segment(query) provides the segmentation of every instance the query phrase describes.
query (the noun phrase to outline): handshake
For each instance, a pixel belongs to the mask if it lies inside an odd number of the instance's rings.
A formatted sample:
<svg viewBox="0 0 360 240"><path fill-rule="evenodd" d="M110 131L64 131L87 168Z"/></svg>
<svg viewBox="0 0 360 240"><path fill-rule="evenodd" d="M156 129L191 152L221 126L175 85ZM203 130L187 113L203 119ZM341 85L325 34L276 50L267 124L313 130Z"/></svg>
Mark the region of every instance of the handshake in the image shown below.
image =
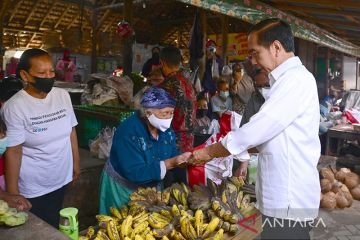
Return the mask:
<svg viewBox="0 0 360 240"><path fill-rule="evenodd" d="M165 164L168 170L169 169L173 168L188 164L193 165L201 165L217 157L225 157L231 155L226 148L223 147L221 143L217 143L212 145L205 148L199 149L192 152L186 152L180 155L165 161Z"/></svg>

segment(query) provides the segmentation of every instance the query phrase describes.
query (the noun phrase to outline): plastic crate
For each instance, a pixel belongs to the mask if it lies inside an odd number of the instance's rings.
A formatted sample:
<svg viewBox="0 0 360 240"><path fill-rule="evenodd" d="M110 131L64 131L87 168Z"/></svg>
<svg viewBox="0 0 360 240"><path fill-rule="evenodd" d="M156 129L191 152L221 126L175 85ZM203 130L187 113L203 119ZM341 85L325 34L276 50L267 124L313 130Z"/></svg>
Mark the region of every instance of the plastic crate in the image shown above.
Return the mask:
<svg viewBox="0 0 360 240"><path fill-rule="evenodd" d="M98 134L103 128L108 127L116 127L122 122L129 117L133 115L135 111L131 109L113 107L90 105L79 105L74 107L75 114L77 118L78 124L76 128L77 130L78 141L79 147L89 149L89 141L95 139Z"/></svg>

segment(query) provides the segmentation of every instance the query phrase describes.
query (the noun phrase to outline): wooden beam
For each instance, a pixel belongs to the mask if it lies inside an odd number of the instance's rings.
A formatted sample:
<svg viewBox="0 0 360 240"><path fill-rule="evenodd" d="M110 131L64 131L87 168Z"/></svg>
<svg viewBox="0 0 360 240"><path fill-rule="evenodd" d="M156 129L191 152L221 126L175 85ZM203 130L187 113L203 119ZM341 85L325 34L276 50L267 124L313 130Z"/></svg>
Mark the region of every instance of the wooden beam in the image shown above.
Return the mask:
<svg viewBox="0 0 360 240"><path fill-rule="evenodd" d="M69 4L79 5L79 0L61 0L58 2L71 3ZM86 0L84 2L84 6L88 8L93 9L95 5L91 2Z"/></svg>
<svg viewBox="0 0 360 240"><path fill-rule="evenodd" d="M100 20L97 24L96 29L95 27L95 32L98 32L101 27L103 23L109 15L111 13L110 9L107 9L103 15ZM112 0L111 4L114 4L116 1L117 0Z"/></svg>
<svg viewBox="0 0 360 240"><path fill-rule="evenodd" d="M343 7L350 8L360 8L360 2L356 0L343 0L339 1L329 0L310 0L312 1L306 0L286 0L287 3L300 3L311 4L315 4L328 7L343 8ZM279 2L283 3L285 1L281 0L272 0L272 2Z"/></svg>
<svg viewBox="0 0 360 240"><path fill-rule="evenodd" d="M57 28L58 26L61 22L65 16L68 10L72 8L71 7L73 6L69 5L67 7L61 15L58 20L54 26L54 28Z"/></svg>
<svg viewBox="0 0 360 240"><path fill-rule="evenodd" d="M27 24L31 18L34 13L35 13L37 4L42 0L36 0L32 8L32 9L27 18L25 21L25 24Z"/></svg>
<svg viewBox="0 0 360 240"><path fill-rule="evenodd" d="M112 24L114 24L114 22L118 20L116 17L113 17L110 21L108 25L104 28L103 32L106 32L110 27L111 29Z"/></svg>
<svg viewBox="0 0 360 240"><path fill-rule="evenodd" d="M292 11L297 13L300 14L304 12L308 13L323 14L331 15L350 16L355 16L355 17L359 16L359 13L357 12L352 12L341 10L332 9L324 8L305 7L303 6L290 6L286 4L274 4L273 6L280 9L284 11Z"/></svg>
<svg viewBox="0 0 360 240"><path fill-rule="evenodd" d="M95 28L97 25L97 11L93 10L92 15L92 44L91 61L91 73L96 73L97 71L97 41L98 37L96 31L95 32ZM96 0L95 0L95 6L97 2Z"/></svg>
<svg viewBox="0 0 360 240"><path fill-rule="evenodd" d="M134 40L132 36L124 40L123 49L122 48L123 61L124 75L130 75L132 71L132 61L133 55L132 48L133 42ZM133 0L124 0L124 5L123 12L124 20L128 22L130 24L132 24L133 10Z"/></svg>
<svg viewBox="0 0 360 240"><path fill-rule="evenodd" d="M53 1L46 14L40 24L39 27L43 27L42 26L45 22L48 17L51 13L51 12L56 4L56 1Z"/></svg>
<svg viewBox="0 0 360 240"><path fill-rule="evenodd" d="M36 36L36 33L33 33L33 34L26 46L28 48L33 40Z"/></svg>
<svg viewBox="0 0 360 240"><path fill-rule="evenodd" d="M224 64L227 64L227 57L228 39L228 33L229 29L228 18L226 15L222 15L221 19L221 23L222 27L221 26L222 32L222 58L224 62Z"/></svg>
<svg viewBox="0 0 360 240"><path fill-rule="evenodd" d="M79 17L79 15L76 15L68 26L67 29L70 29L75 22Z"/></svg>
<svg viewBox="0 0 360 240"><path fill-rule="evenodd" d="M13 18L17 12L18 8L21 6L22 0L18 1L14 6L15 6L10 17L8 22L11 22Z"/></svg>
<svg viewBox="0 0 360 240"><path fill-rule="evenodd" d="M124 6L124 2L120 3L112 3L109 5L104 6L96 8L95 10L97 11L111 9L120 8ZM133 0L133 4L143 3L145 1L143 0Z"/></svg>

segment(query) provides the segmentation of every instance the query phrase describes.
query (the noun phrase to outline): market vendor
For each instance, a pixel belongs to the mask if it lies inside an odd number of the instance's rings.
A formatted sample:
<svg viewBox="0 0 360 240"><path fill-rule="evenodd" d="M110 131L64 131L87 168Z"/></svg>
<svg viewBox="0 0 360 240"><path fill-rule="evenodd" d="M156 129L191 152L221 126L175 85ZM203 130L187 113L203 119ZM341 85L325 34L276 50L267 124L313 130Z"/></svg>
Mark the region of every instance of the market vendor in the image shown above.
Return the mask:
<svg viewBox="0 0 360 240"><path fill-rule="evenodd" d="M228 134L221 142L193 152L193 157L189 159L189 163L196 164L202 164L216 157L222 157L241 153L253 147L259 147L259 159L257 172L256 189L257 207L263 215L263 231L260 239L310 239L311 221L317 217L320 201L320 186L317 166L320 156L320 144L318 134L320 116L316 83L313 76L295 55L294 40L291 28L286 22L278 19L268 19L256 24L250 33L248 40L249 50L254 62L269 73L271 88L259 112L250 118L249 122L237 130ZM284 222L284 227L270 224L275 222Z"/></svg>
<svg viewBox="0 0 360 240"><path fill-rule="evenodd" d="M62 207L66 186L72 181L76 181L80 175L80 161L75 127L77 123L70 97L65 90L53 87L55 74L51 57L45 50L35 48L24 51L20 59L16 75L25 82L25 87L18 92L3 105L1 112L7 127L8 146L5 155L5 177L7 191L12 194L21 194L29 200L32 206L31 212L51 225L57 228L59 224L59 212Z"/></svg>
<svg viewBox="0 0 360 240"><path fill-rule="evenodd" d="M161 188L162 182L168 170L172 169L185 162L191 154L186 152L178 156L179 152L176 146L176 139L174 131L170 127L174 112L176 102L164 89L155 87L150 87L144 94L141 101L142 109L122 123L118 128L115 133L109 159L104 168L101 179L100 188L100 214L108 213L110 207L120 207L128 203L130 194L139 187L156 187Z"/></svg>

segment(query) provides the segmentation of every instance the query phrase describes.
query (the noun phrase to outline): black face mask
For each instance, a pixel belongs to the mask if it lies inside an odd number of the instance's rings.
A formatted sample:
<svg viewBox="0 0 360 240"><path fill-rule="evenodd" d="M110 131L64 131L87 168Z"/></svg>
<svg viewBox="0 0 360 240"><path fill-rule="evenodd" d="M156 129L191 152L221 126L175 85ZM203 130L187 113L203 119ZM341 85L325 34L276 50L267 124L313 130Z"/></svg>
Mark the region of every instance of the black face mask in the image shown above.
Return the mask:
<svg viewBox="0 0 360 240"><path fill-rule="evenodd" d="M198 118L202 118L202 117L206 116L206 115L208 111L208 109L197 109L196 113L196 117Z"/></svg>
<svg viewBox="0 0 360 240"><path fill-rule="evenodd" d="M49 93L54 85L55 80L54 76L53 78L43 78L32 76L33 80L34 78L35 83L30 83L33 87L40 91L47 93Z"/></svg>

